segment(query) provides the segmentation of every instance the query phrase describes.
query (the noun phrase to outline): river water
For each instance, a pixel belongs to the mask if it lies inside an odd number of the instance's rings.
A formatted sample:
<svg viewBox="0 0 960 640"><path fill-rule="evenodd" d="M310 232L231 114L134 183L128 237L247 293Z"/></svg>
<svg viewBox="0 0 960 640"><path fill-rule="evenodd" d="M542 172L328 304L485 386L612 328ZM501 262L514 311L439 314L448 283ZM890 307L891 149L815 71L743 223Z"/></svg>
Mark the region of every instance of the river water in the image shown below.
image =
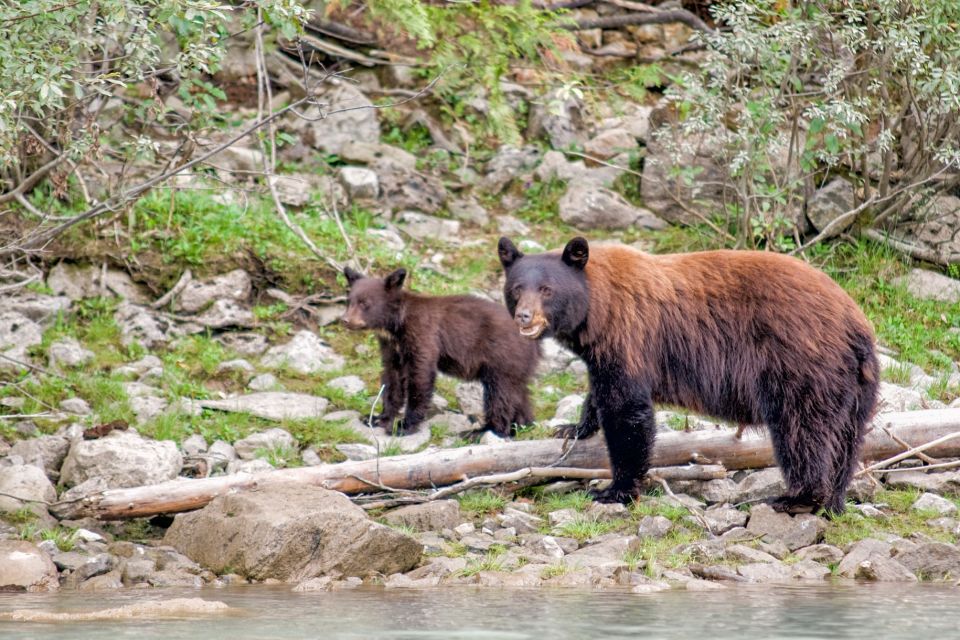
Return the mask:
<svg viewBox="0 0 960 640"><path fill-rule="evenodd" d="M180 639L279 640L314 638L325 640L383 639L504 640L666 639L741 640L752 638L909 640L960 637L960 586L931 585L847 584L823 586L737 586L718 591L692 592L677 590L648 594L540 589L536 590L500 590L459 587L417 591L385 590L377 588L298 594L283 586L252 586L217 589L124 591L107 593L0 594L0 613L21 609L76 612L110 608L148 600L182 597L221 601L233 608L228 613L172 619L45 623L0 621L0 637L4 640Z"/></svg>

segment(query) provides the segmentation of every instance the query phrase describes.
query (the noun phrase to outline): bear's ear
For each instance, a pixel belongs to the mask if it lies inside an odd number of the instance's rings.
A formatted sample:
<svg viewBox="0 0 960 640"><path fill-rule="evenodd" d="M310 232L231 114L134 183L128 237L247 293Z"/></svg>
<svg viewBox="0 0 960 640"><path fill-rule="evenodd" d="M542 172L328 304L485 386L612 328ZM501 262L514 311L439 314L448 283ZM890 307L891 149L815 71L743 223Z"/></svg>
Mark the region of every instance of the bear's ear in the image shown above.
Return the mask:
<svg viewBox="0 0 960 640"><path fill-rule="evenodd" d="M351 286L358 280L363 278L362 274L349 267L345 267L343 273L347 280L349 286Z"/></svg>
<svg viewBox="0 0 960 640"><path fill-rule="evenodd" d="M586 239L582 237L575 237L566 244L562 256L562 261L569 266L579 269L583 269L587 264L589 253L588 243Z"/></svg>
<svg viewBox="0 0 960 640"><path fill-rule="evenodd" d="M405 269L399 268L385 278L385 285L388 290L395 289L402 287L406 274Z"/></svg>
<svg viewBox="0 0 960 640"><path fill-rule="evenodd" d="M498 253L501 263L504 268L508 268L519 259L523 257L523 253L513 244L511 240L506 237L501 237L498 243Z"/></svg>

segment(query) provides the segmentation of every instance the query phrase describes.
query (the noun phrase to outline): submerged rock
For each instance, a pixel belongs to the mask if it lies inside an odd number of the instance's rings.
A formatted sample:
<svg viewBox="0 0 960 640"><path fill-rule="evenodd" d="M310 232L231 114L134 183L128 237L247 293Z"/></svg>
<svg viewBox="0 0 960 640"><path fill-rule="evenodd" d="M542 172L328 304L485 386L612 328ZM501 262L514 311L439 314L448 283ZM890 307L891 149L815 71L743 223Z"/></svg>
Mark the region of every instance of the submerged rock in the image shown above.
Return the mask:
<svg viewBox="0 0 960 640"><path fill-rule="evenodd" d="M316 487L290 484L267 486L258 491L219 496L201 510L178 515L164 538L165 542L212 571L221 573L229 569L254 579L301 580L334 573L350 576L364 576L377 573L388 575L409 570L419 561L423 547L413 538L370 520L362 509L341 494Z"/></svg>

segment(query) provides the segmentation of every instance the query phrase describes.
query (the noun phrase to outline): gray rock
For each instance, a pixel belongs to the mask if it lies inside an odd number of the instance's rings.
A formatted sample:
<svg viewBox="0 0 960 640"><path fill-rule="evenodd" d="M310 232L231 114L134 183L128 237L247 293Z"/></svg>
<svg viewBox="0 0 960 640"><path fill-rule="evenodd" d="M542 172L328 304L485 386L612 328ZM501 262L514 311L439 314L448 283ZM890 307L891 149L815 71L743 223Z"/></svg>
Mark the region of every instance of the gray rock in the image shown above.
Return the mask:
<svg viewBox="0 0 960 640"><path fill-rule="evenodd" d="M104 295L114 295L135 303L146 303L148 299L142 290L133 281L126 272L113 269L106 269L106 278L101 282L103 272L100 268L89 265L80 265L61 262L52 268L47 278L47 284L55 295L63 295L73 300Z"/></svg>
<svg viewBox="0 0 960 640"><path fill-rule="evenodd" d="M46 516L46 508L43 503L51 503L57 499L57 493L42 467L30 465L14 465L0 467L0 513L17 511L22 508L26 508L39 516Z"/></svg>
<svg viewBox="0 0 960 640"><path fill-rule="evenodd" d="M216 459L228 462L232 460L236 460L238 457L234 448L231 444L221 440L218 440L211 444L207 452L208 454Z"/></svg>
<svg viewBox="0 0 960 640"><path fill-rule="evenodd" d="M59 477L59 470L70 448L70 439L57 435L44 435L15 442L10 451L10 455L19 455L27 464L39 467L45 471L48 477Z"/></svg>
<svg viewBox="0 0 960 640"><path fill-rule="evenodd" d="M144 307L125 302L116 309L115 320L121 329L121 341L126 346L137 343L145 348L150 349L167 343L174 337L182 333L170 320Z"/></svg>
<svg viewBox="0 0 960 640"><path fill-rule="evenodd" d="M951 303L960 303L960 281L942 274L929 270L914 268L905 276L895 279L894 283L905 287L910 294L918 298Z"/></svg>
<svg viewBox="0 0 960 640"><path fill-rule="evenodd" d="M264 154L258 149L234 144L213 155L209 162L227 174L237 173L248 174L263 171L264 163Z"/></svg>
<svg viewBox="0 0 960 640"><path fill-rule="evenodd" d="M529 544L523 545L533 553L539 556L544 556L550 558L559 559L565 556L564 550L553 536L546 535L544 536L539 536Z"/></svg>
<svg viewBox="0 0 960 640"><path fill-rule="evenodd" d="M137 424L140 425L144 424L163 413L168 408L168 401L164 398L148 395L142 396L134 396L129 399L129 404L136 417Z"/></svg>
<svg viewBox="0 0 960 640"><path fill-rule="evenodd" d="M577 182L571 184L559 203L559 215L564 222L581 229L617 229L635 226L647 229L665 229L666 223L650 211L646 209L635 207L614 191L589 182L585 183Z"/></svg>
<svg viewBox="0 0 960 640"><path fill-rule="evenodd" d="M345 363L344 358L338 354L328 345L313 333L307 330L300 330L287 344L270 347L261 360L262 365L269 368L289 367L294 372L305 375L335 370L343 367Z"/></svg>
<svg viewBox="0 0 960 640"><path fill-rule="evenodd" d="M852 578L856 577L860 564L865 561L869 560L874 561L878 559L890 559L892 547L889 543L878 540L868 538L854 543L848 550L845 556L838 566L838 573L842 576Z"/></svg>
<svg viewBox="0 0 960 640"><path fill-rule="evenodd" d="M878 408L879 413L901 412L926 408L927 401L923 394L916 390L902 387L882 380L879 387Z"/></svg>
<svg viewBox="0 0 960 640"><path fill-rule="evenodd" d="M607 522L625 519L630 516L629 510L625 505L618 503L606 503L592 502L585 508L585 513L590 517L602 522Z"/></svg>
<svg viewBox="0 0 960 640"><path fill-rule="evenodd" d="M388 527L372 522L361 509L340 493L303 485L272 485L255 492L219 496L201 510L177 515L163 541L210 570L221 574L227 568L253 579L299 580L336 573L348 576L364 576L377 573L390 574L410 570L421 558L421 546L417 541Z"/></svg>
<svg viewBox="0 0 960 640"><path fill-rule="evenodd" d="M600 186L611 186L620 175L624 174L624 170L604 165L596 167L586 167L584 160L569 161L563 153L558 151L548 151L544 156L542 161L535 171L535 175L539 180L546 182L555 179L566 181L576 181L583 184L590 183Z"/></svg>
<svg viewBox="0 0 960 640"><path fill-rule="evenodd" d="M23 591L34 592L55 591L59 589L59 583L57 569L48 555L29 542L16 540L0 540L0 591Z"/></svg>
<svg viewBox="0 0 960 640"><path fill-rule="evenodd" d="M311 448L306 448L301 453L301 460L304 466L317 466L324 463L323 461L315 450Z"/></svg>
<svg viewBox="0 0 960 640"><path fill-rule="evenodd" d="M823 564L832 564L839 563L844 557L842 550L832 545L820 543L795 550L796 556L802 559L817 562Z"/></svg>
<svg viewBox="0 0 960 640"><path fill-rule="evenodd" d="M641 196L645 205L658 217L671 223L692 224L699 222L697 211L709 215L724 212L725 186L728 182L727 166L720 152L705 141L696 139L683 140L680 152L674 154L666 144L655 137L648 141L641 184ZM697 172L689 183L689 175L677 175L674 171L674 166ZM655 110L655 118L660 110Z"/></svg>
<svg viewBox="0 0 960 640"><path fill-rule="evenodd" d="M392 164L404 169L412 171L416 169L417 159L414 155L400 148L378 142L351 141L343 146L339 155L348 162L356 162L369 165L384 163Z"/></svg>
<svg viewBox="0 0 960 640"><path fill-rule="evenodd" d="M194 456L206 452L208 448L205 438L200 433L196 433L191 435L182 442L181 447L185 455Z"/></svg>
<svg viewBox="0 0 960 640"><path fill-rule="evenodd" d="M179 311L187 313L198 313L216 301L221 300L232 300L238 302L245 302L249 299L252 289L251 281L247 272L241 269L237 269L210 279L200 280L191 280L181 293L175 303L174 308Z"/></svg>
<svg viewBox="0 0 960 640"><path fill-rule="evenodd" d="M890 473L885 476L885 484L890 487L899 488L915 488L925 492L940 493L960 487L960 472L926 472L919 470L915 471L906 471L894 473Z"/></svg>
<svg viewBox="0 0 960 640"><path fill-rule="evenodd" d="M277 428L273 428L265 431L255 433L234 443L234 449L241 460L252 460L259 457L257 452L283 450L292 450L297 448L297 443L294 437L287 431Z"/></svg>
<svg viewBox="0 0 960 640"><path fill-rule="evenodd" d="M292 117L286 121L284 126L300 137L303 143L330 154L340 154L347 145L359 143L379 144L380 130L377 110L372 108L372 103L363 93L350 83L336 81L320 86L322 92L318 99L323 105L323 115L315 105L307 108L304 113L307 118Z"/></svg>
<svg viewBox="0 0 960 640"><path fill-rule="evenodd" d="M355 461L370 460L376 458L378 454L377 448L373 446L365 444L346 444L339 444L334 447L348 459L346 460Z"/></svg>
<svg viewBox="0 0 960 640"><path fill-rule="evenodd" d="M519 148L506 145L501 147L497 153L486 165L486 174L481 183L485 190L495 194L500 193L513 179L537 166L540 159L540 150L532 146Z"/></svg>
<svg viewBox="0 0 960 640"><path fill-rule="evenodd" d="M460 524L455 527L453 527L453 531L457 536L461 538L465 536L471 535L475 533L476 529L475 525L471 522L465 522Z"/></svg>
<svg viewBox="0 0 960 640"><path fill-rule="evenodd" d="M817 543L822 535L826 528L826 523L820 518L811 514L801 514L793 516L788 514L775 512L769 505L761 504L752 508L746 530L761 536L767 541L782 541L791 551Z"/></svg>
<svg viewBox="0 0 960 640"><path fill-rule="evenodd" d="M531 230L527 224L515 217L510 215L501 215L496 217L496 224L498 233L509 236L523 236L529 234Z"/></svg>
<svg viewBox="0 0 960 640"><path fill-rule="evenodd" d="M204 311L190 320L201 327L195 333L201 332L204 328L208 329L241 328L249 328L255 325L256 321L254 314L234 300L221 299L216 301Z"/></svg>
<svg viewBox="0 0 960 640"><path fill-rule="evenodd" d="M456 385L455 390L455 394L461 413L466 416L471 417L479 421L483 420L483 387L481 383L477 382L463 382Z"/></svg>
<svg viewBox="0 0 960 640"><path fill-rule="evenodd" d="M67 413L81 416L90 414L92 410L88 403L80 397L73 397L63 400L60 404L60 409Z"/></svg>
<svg viewBox="0 0 960 640"><path fill-rule="evenodd" d="M736 527L742 527L747 523L748 515L747 513L738 509L730 507L722 507L720 508L710 509L703 511L703 516L709 528L710 532L716 535L722 534Z"/></svg>
<svg viewBox="0 0 960 640"><path fill-rule="evenodd" d="M775 563L779 562L776 557L763 551L739 544L731 544L724 551L724 556L729 559L746 563Z"/></svg>
<svg viewBox="0 0 960 640"><path fill-rule="evenodd" d="M792 582L794 578L793 570L782 562L776 561L774 562L766 562L754 563L742 565L737 568L737 573L751 582L762 583L777 583Z"/></svg>
<svg viewBox="0 0 960 640"><path fill-rule="evenodd" d="M149 354L137 361L119 367L114 370L114 374L127 378L135 378L140 376L150 370L163 367L163 362L155 355Z"/></svg>
<svg viewBox="0 0 960 640"><path fill-rule="evenodd" d="M960 227L960 198L949 194L942 194L934 197L913 211L907 221L897 225L897 235L912 244L940 256L947 262L956 262L960 256L960 242L955 231Z"/></svg>
<svg viewBox="0 0 960 640"><path fill-rule="evenodd" d="M255 459L253 460L233 460L228 462L226 466L226 475L233 475L241 473L254 474L269 472L275 469L267 460L261 459Z"/></svg>
<svg viewBox="0 0 960 640"><path fill-rule="evenodd" d="M93 352L83 347L75 338L63 338L51 344L47 351L48 359L51 367L78 367L87 364L93 360L94 356Z"/></svg>
<svg viewBox="0 0 960 640"><path fill-rule="evenodd" d="M301 393L291 393L283 391L259 391L261 392L217 400L200 400L199 405L205 408L234 413L246 413L267 420L302 420L322 417L330 403L328 399Z"/></svg>
<svg viewBox="0 0 960 640"><path fill-rule="evenodd" d="M617 536L612 539L582 548L567 555L563 559L564 564L573 567L589 568L598 567L613 567L624 566L624 558L627 553L638 550L642 545L642 540L636 536Z"/></svg>
<svg viewBox="0 0 960 640"><path fill-rule="evenodd" d="M116 565L116 558L108 553L99 553L94 555L78 554L70 552L65 554L58 554L53 557L54 564L63 569L62 563L72 563L69 568L72 573L68 577L64 586L69 587L77 587L81 583L93 577L105 574L113 570ZM64 557L69 556L69 560Z"/></svg>
<svg viewBox="0 0 960 640"><path fill-rule="evenodd" d="M217 336L217 340L230 350L242 356L251 357L258 356L268 349L268 345L266 338L262 334L246 332L230 332Z"/></svg>
<svg viewBox="0 0 960 640"><path fill-rule="evenodd" d="M398 215L398 220L404 232L418 240L438 240L444 242L453 243L459 241L460 225L459 221L439 218L414 211L403 211Z"/></svg>
<svg viewBox="0 0 960 640"><path fill-rule="evenodd" d="M261 373L261 374L250 379L250 382L247 383L247 388L253 391L270 391L277 388L281 383L273 373Z"/></svg>
<svg viewBox="0 0 960 640"><path fill-rule="evenodd" d="M74 440L61 470L61 483L66 486L74 486L94 478L101 478L107 487L115 488L151 485L176 478L182 466L182 458L174 442L145 440L133 430L123 431L114 431L99 440Z"/></svg>
<svg viewBox="0 0 960 640"><path fill-rule="evenodd" d="M6 298L4 302L5 310L18 313L39 324L45 324L54 318L60 313L65 313L69 311L72 301L66 296L55 296L33 293L22 293L14 298Z"/></svg>
<svg viewBox="0 0 960 640"><path fill-rule="evenodd" d="M435 177L398 168L397 166L383 163L379 163L375 166L380 182L380 201L391 211L413 210L429 214L434 214L441 210L446 202L447 192L442 182Z"/></svg>
<svg viewBox="0 0 960 640"><path fill-rule="evenodd" d="M270 176L269 180L276 191L279 199L284 204L295 207L303 207L310 202L313 192L319 191L325 195L336 198L338 202L343 202L342 189L327 176L315 176L308 174L286 174Z"/></svg>
<svg viewBox="0 0 960 640"><path fill-rule="evenodd" d="M506 508L503 513L497 516L500 526L506 528L513 528L518 534L538 532L543 523L543 519L535 515L526 513L512 508Z"/></svg>
<svg viewBox="0 0 960 640"><path fill-rule="evenodd" d="M650 131L650 120L653 107L642 105L631 104L632 112L626 115L622 118L622 127L628 131L636 140L643 142L647 142Z"/></svg>
<svg viewBox="0 0 960 640"><path fill-rule="evenodd" d="M255 368L246 359L234 359L220 363L215 370L215 374L218 375L233 373L235 372L243 374L251 374L255 372Z"/></svg>
<svg viewBox="0 0 960 640"><path fill-rule="evenodd" d="M641 538L649 538L658 539L667 535L671 529L673 525L672 521L662 516L646 516L639 521L638 534Z"/></svg>
<svg viewBox="0 0 960 640"><path fill-rule="evenodd" d="M327 384L328 387L339 390L349 396L354 396L362 393L366 390L366 386L361 377L354 375L339 377L329 381Z"/></svg>
<svg viewBox="0 0 960 640"><path fill-rule="evenodd" d="M339 171L339 179L344 188L351 199L375 199L378 197L380 188L378 175L373 170L361 167L342 167Z"/></svg>
<svg viewBox="0 0 960 640"><path fill-rule="evenodd" d="M30 347L40 344L42 340L42 330L40 326L25 316L13 311L2 311L0 315L0 353L10 358L23 362L30 362L26 352ZM5 359L0 359L0 371L20 369L20 365Z"/></svg>
<svg viewBox="0 0 960 640"><path fill-rule="evenodd" d="M578 97L569 93L562 93L560 89L554 89L541 99L532 103L527 132L527 138L546 137L554 149L562 149L574 145L582 145L587 139L585 116L586 110L583 101Z"/></svg>
<svg viewBox="0 0 960 640"><path fill-rule="evenodd" d="M440 500L431 502L403 507L391 511L383 517L388 524L403 525L418 531L439 531L446 528L454 529L461 521L461 516L459 502L455 500Z"/></svg>
<svg viewBox="0 0 960 640"><path fill-rule="evenodd" d="M954 545L938 542L932 542L918 545L915 549L898 554L895 559L905 567L924 579L934 579L938 580L955 579L960 575L960 550Z"/></svg>
<svg viewBox="0 0 960 640"><path fill-rule="evenodd" d="M794 579L808 581L820 581L828 578L831 574L831 570L827 567L810 560L802 560L790 566Z"/></svg>
<svg viewBox="0 0 960 640"><path fill-rule="evenodd" d="M441 427L446 431L447 435L455 435L467 433L474 431L477 427L467 416L459 413L448 412L444 412L430 418L426 423L426 427L432 430L434 426Z"/></svg>
<svg viewBox="0 0 960 640"><path fill-rule="evenodd" d="M854 187L846 178L837 177L813 195L807 205L807 216L817 231L821 231L828 225L844 213L854 208ZM847 224L836 231L841 232L854 221L850 220Z"/></svg>
<svg viewBox="0 0 960 640"><path fill-rule="evenodd" d="M958 510L957 506L951 501L932 493L924 493L912 504L911 509L915 511L920 511L933 512L941 516L948 516L957 514Z"/></svg>
<svg viewBox="0 0 960 640"><path fill-rule="evenodd" d="M918 582L917 577L908 569L895 559L875 554L860 562L857 566L853 577L864 580L883 582Z"/></svg>
<svg viewBox="0 0 960 640"><path fill-rule="evenodd" d="M774 467L752 473L745 477L738 485L736 498L730 502L736 503L745 502L751 502L779 496L786 492L786 486L779 469Z"/></svg>
<svg viewBox="0 0 960 640"><path fill-rule="evenodd" d="M622 153L632 151L638 148L638 144L634 135L626 129L616 128L601 132L584 145L584 151L589 155L602 160L608 160Z"/></svg>
<svg viewBox="0 0 960 640"><path fill-rule="evenodd" d="M553 527L561 527L577 520L581 516L573 509L566 508L553 511L547 514L549 524Z"/></svg>
<svg viewBox="0 0 960 640"><path fill-rule="evenodd" d="M474 224L478 226L485 226L489 221L489 216L486 210L473 199L459 198L448 201L447 209L453 218L470 224Z"/></svg>

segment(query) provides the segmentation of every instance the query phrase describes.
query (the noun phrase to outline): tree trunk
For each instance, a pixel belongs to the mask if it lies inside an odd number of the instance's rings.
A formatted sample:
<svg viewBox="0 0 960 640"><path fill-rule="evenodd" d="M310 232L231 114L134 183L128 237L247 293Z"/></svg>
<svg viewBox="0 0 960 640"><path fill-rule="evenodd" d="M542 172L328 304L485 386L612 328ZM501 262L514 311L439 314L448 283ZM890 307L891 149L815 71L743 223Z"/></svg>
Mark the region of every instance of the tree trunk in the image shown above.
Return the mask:
<svg viewBox="0 0 960 640"><path fill-rule="evenodd" d="M492 445L481 445L363 461L272 471L254 475L243 474L195 480L177 480L155 485L97 492L75 500L53 504L50 510L60 518L94 517L106 520L147 516L185 511L203 507L215 497L231 491L250 490L272 483L292 482L310 484L351 494L388 487L398 489L425 489L453 484L475 476L505 473L525 468L558 466L605 470L609 465L605 444L600 436L574 443L557 440L521 441ZM770 439L764 430L749 430L739 440L732 429L659 434L651 461L653 466L664 467L688 464L721 464L728 469L762 468L775 465ZM904 451L898 439L912 448L960 430L960 409L945 409L879 415L867 437L863 457L866 461L882 459ZM925 451L935 457L960 456L959 437Z"/></svg>

